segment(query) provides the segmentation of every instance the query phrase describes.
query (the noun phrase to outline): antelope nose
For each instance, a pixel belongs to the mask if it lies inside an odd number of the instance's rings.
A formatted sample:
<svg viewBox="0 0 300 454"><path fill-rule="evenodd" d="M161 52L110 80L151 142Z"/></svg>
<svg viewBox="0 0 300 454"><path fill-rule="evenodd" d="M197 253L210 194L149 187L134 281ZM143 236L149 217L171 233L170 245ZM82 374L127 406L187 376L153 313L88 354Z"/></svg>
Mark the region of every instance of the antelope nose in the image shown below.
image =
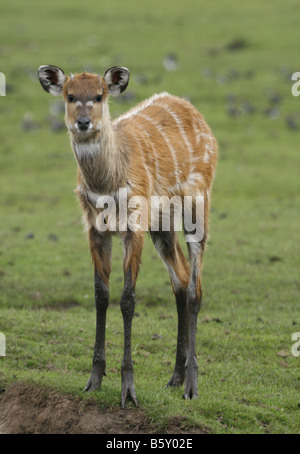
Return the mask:
<svg viewBox="0 0 300 454"><path fill-rule="evenodd" d="M91 123L89 118L84 117L77 119L78 128L83 131L83 130L87 130L89 127L90 123Z"/></svg>

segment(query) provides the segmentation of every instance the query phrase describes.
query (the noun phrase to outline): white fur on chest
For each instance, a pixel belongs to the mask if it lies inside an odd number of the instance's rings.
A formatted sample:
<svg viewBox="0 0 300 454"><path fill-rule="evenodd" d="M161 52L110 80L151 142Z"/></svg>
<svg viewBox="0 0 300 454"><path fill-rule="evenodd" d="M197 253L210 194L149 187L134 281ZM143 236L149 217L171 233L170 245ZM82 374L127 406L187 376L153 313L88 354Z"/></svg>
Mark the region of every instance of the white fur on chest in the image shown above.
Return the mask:
<svg viewBox="0 0 300 454"><path fill-rule="evenodd" d="M84 142L80 143L75 143L73 146L74 151L76 156L79 160L81 160L87 157L94 158L100 151L100 143L87 143Z"/></svg>

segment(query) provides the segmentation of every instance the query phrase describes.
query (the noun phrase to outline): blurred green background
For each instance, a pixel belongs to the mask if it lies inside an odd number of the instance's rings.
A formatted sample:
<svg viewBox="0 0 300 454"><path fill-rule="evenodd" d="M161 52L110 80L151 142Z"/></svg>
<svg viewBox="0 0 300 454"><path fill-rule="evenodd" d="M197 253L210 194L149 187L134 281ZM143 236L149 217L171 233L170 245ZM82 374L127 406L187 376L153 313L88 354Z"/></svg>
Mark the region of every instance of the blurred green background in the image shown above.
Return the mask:
<svg viewBox="0 0 300 454"><path fill-rule="evenodd" d="M243 3L233 0L211 2L170 0L145 2L134 0L77 1L71 0L46 2L12 0L1 5L0 28L0 71L6 75L7 93L0 100L0 291L0 329L7 337L7 354L0 362L0 379L4 386L15 381L35 383L78 394L88 380L94 336L94 312L92 270L87 242L82 231L80 209L74 195L76 167L63 121L64 104L42 90L37 78L37 68L43 64L57 65L67 72L102 72L114 65L127 66L131 72L130 84L125 93L110 103L113 118L155 92L165 91L188 98L203 114L218 140L220 149L218 166L213 190L209 245L204 260L203 275L204 299L198 327L199 386L200 398L194 402L182 402L182 390L162 390L172 372L176 346L176 311L168 275L148 240L143 255L143 264L137 287L136 317L133 325L136 387L141 406L159 427L166 427L171 417L180 415L186 428L203 427L209 432L260 433L299 433L299 409L300 359L291 355L291 334L300 331L299 297L299 172L300 99L291 95L291 75L300 69L300 3L296 0ZM122 353L122 321L118 304L122 289L122 254L119 240L115 239L113 272L111 278L107 355L108 367L112 372L103 385L103 390L91 397L102 405L115 407L119 402L120 380L119 372ZM149 377L149 363L153 370Z"/></svg>

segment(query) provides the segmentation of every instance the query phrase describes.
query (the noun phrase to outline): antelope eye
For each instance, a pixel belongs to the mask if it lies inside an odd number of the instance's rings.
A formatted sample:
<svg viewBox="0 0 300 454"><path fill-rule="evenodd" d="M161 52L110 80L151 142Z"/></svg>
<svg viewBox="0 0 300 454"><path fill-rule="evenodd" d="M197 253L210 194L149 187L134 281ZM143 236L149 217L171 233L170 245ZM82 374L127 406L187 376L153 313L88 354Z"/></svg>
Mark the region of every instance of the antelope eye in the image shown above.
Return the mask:
<svg viewBox="0 0 300 454"><path fill-rule="evenodd" d="M74 100L74 97L72 95L68 95L68 100L71 104Z"/></svg>
<svg viewBox="0 0 300 454"><path fill-rule="evenodd" d="M101 102L102 100L102 95L98 95L96 98L96 102Z"/></svg>

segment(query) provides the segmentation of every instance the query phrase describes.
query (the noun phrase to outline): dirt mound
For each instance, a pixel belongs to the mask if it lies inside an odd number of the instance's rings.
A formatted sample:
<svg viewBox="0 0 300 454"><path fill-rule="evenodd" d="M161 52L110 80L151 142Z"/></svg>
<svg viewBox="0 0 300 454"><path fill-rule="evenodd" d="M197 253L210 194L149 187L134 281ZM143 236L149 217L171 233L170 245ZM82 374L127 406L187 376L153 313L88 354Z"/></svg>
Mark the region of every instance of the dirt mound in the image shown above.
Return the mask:
<svg viewBox="0 0 300 454"><path fill-rule="evenodd" d="M118 409L111 411L101 409L94 403L86 402L63 395L55 391L45 389L40 387L36 387L25 385L16 384L9 387L2 395L0 399L0 434L46 434L51 434L116 433L149 433L150 426L145 419L144 415L140 409L127 409L124 411Z"/></svg>
<svg viewBox="0 0 300 454"><path fill-rule="evenodd" d="M120 409L108 410L100 408L94 403L83 401L59 393L55 391L35 386L18 384L10 385L0 396L0 434L127 434L151 434L159 433L157 428L147 420L141 409ZM170 426L164 433L203 433L203 430L186 432L182 426L183 421L176 417L170 422Z"/></svg>

